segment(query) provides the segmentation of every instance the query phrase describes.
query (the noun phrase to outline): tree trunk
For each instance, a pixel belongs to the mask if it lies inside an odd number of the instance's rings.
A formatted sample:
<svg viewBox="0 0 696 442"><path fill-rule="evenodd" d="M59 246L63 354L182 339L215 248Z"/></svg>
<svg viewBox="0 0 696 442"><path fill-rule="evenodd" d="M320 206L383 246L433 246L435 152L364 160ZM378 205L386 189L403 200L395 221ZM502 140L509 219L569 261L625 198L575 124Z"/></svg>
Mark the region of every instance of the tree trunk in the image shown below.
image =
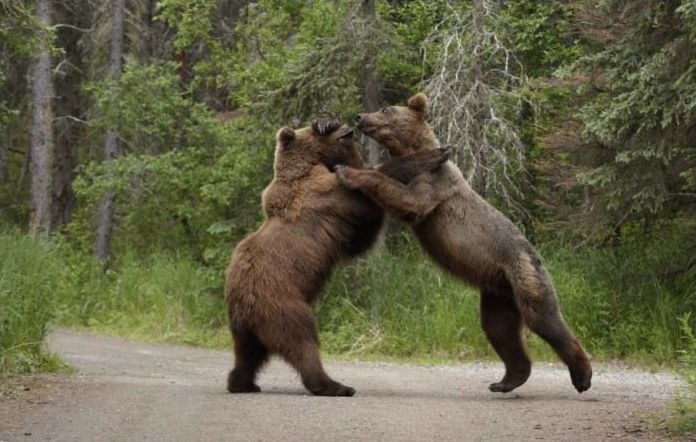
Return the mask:
<svg viewBox="0 0 696 442"><path fill-rule="evenodd" d="M4 184L8 177L7 156L7 150L8 146L4 142L0 142L0 185Z"/></svg>
<svg viewBox="0 0 696 442"><path fill-rule="evenodd" d="M114 222L114 212L115 194L113 190L108 189L102 200L98 212L98 223L94 250L95 256L102 265L106 266L111 256L111 241ZM110 54L109 76L113 79L119 79L122 71L122 66L124 31L125 0L113 0L113 24ZM119 149L118 134L114 128L106 133L104 148L104 161L108 164L117 156Z"/></svg>
<svg viewBox="0 0 696 442"><path fill-rule="evenodd" d="M31 235L46 234L50 231L52 194L52 180L54 149L52 128L53 118L52 105L51 101L54 95L51 77L51 58L49 52L48 34L41 32L39 54L32 67L31 76L32 108L33 119L30 144L31 160L30 164L31 178L31 211L29 225L29 231ZM36 0L36 10L38 19L45 26L50 26L51 21L50 6L51 0Z"/></svg>
<svg viewBox="0 0 696 442"><path fill-rule="evenodd" d="M55 132L55 165L53 177L53 197L51 229L55 231L69 222L75 207L75 197L72 186L75 177L76 157L76 148L79 144L82 127L79 118L85 106L82 100L83 73L88 68L84 62L81 41L83 33L78 27L84 29L90 26L88 17L83 8L75 9L73 5L62 2L55 2L53 11L55 23L69 23L75 26L62 26L57 31L57 45L63 49L64 55L63 60L58 63L62 70L55 80L57 94L55 98L54 107L56 117Z"/></svg>
<svg viewBox="0 0 696 442"><path fill-rule="evenodd" d="M363 73L362 112L374 112L379 108L381 97L381 86L379 77L377 71L377 54L371 50L366 54ZM374 139L364 136L361 140L365 153L365 158L368 164L373 165L380 163L383 158L382 151L379 144ZM362 12L365 18L368 22L368 26L373 26L375 21L375 0L362 0Z"/></svg>

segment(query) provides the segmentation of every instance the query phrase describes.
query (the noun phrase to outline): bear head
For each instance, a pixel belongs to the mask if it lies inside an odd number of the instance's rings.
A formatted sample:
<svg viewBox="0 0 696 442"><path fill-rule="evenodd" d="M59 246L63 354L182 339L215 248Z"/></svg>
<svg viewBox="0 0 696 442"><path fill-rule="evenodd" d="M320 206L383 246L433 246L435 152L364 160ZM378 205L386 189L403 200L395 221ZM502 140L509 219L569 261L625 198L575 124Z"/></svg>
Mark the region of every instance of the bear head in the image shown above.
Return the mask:
<svg viewBox="0 0 696 442"><path fill-rule="evenodd" d="M314 120L310 126L295 130L287 127L280 129L276 136L276 145L274 165L276 177L284 176L295 177L302 175L318 164L323 164L331 171L337 164L343 164L358 168L363 168L363 161L360 151L360 146L353 140L353 130L342 124L340 120L332 117L322 117Z"/></svg>
<svg viewBox="0 0 696 442"><path fill-rule="evenodd" d="M419 150L439 148L439 144L425 118L428 104L427 97L421 92L408 99L407 106L388 106L371 113L361 113L356 115L355 120L356 127L364 134L374 139L388 149L393 156L402 156Z"/></svg>

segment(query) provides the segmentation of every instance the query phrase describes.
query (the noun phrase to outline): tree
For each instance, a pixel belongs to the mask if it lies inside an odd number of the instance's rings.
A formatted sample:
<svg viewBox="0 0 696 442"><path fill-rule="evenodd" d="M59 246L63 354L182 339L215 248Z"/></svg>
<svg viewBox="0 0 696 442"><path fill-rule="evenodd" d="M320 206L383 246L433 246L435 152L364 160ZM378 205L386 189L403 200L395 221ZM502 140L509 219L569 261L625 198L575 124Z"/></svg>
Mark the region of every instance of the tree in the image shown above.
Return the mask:
<svg viewBox="0 0 696 442"><path fill-rule="evenodd" d="M98 221L94 251L95 256L102 265L107 265L111 255L111 241L114 223L114 215L115 193L112 189L107 189L98 210ZM112 80L117 80L121 77L122 67L124 30L125 0L113 0L113 20L111 36L109 75ZM104 161L108 164L118 155L119 147L119 135L114 127L106 132L104 147Z"/></svg>
<svg viewBox="0 0 696 442"><path fill-rule="evenodd" d="M55 79L54 81L57 93L54 105L55 119L54 127L55 137L55 165L53 177L52 231L68 224L76 205L72 184L74 180L80 139L85 127L83 116L89 104L85 100L82 91L88 68L87 53L83 38L90 25L90 3L74 1L56 2L53 11L56 30L56 46L61 49L61 56L57 63Z"/></svg>
<svg viewBox="0 0 696 442"><path fill-rule="evenodd" d="M524 175L525 161L525 147L520 137L518 129L511 119L515 117L522 104L520 98L515 93L524 82L521 70L512 50L508 47L498 15L499 3L491 0L476 0L470 5L459 7L448 1L448 13L445 19L429 38L437 52L433 75L425 81L425 90L431 101L430 119L442 144L453 149L454 159L462 168L465 176L484 197L492 199L510 215L524 215L524 210L521 204L523 198L518 185Z"/></svg>
<svg viewBox="0 0 696 442"><path fill-rule="evenodd" d="M620 234L621 225L637 220L648 226L658 221L696 213L696 155L693 150L696 142L696 56L693 50L696 40L696 6L693 1L666 1L650 0L639 2L613 0L599 4L601 17L608 17L610 22L621 24L611 28L611 33L601 31L605 22L600 22L589 36L600 49L584 57L576 67L576 71L593 80L587 89L587 103L581 111L584 139L590 143L596 143L608 159L583 176L583 181L592 187L593 198L606 213L605 219L616 234ZM591 9L594 5L579 1L577 7Z"/></svg>
<svg viewBox="0 0 696 442"><path fill-rule="evenodd" d="M31 183L31 210L29 228L31 234L47 234L50 230L52 194L52 181L54 154L52 100L54 96L51 74L50 38L48 32L42 32L39 45L39 53L32 67L31 77L32 105L33 119L29 152L32 178ZM50 0L36 0L36 13L43 26L49 28L51 21Z"/></svg>

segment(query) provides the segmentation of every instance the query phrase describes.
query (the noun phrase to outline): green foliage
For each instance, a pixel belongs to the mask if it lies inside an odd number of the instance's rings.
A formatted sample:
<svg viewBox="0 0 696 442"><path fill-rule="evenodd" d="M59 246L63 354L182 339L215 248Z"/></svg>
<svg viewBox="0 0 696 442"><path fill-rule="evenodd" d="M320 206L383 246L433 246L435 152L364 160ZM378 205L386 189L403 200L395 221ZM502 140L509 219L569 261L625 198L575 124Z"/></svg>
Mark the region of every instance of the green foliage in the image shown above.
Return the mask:
<svg viewBox="0 0 696 442"><path fill-rule="evenodd" d="M681 213L693 214L693 201L696 196L691 192L696 161L693 151L694 140L692 127L696 122L696 57L691 49L696 42L693 31L696 22L690 2L659 2L649 1L636 6L628 17L628 24L617 42L596 53L590 54L582 59L580 65L585 72L601 73L606 84L582 110L585 137L600 142L613 158L584 176L584 181L597 189L603 202L616 219L630 219L651 220L657 217L671 217ZM621 2L607 2L605 13L612 14Z"/></svg>
<svg viewBox="0 0 696 442"><path fill-rule="evenodd" d="M479 327L478 294L440 271L427 261L414 244L396 253L380 250L337 272L329 285L318 309L324 347L328 352L360 354L383 354L395 356L434 356L449 359L466 359L495 356ZM679 231L682 226L674 226L648 243L638 234L620 248L576 251L565 246L544 248L545 263L554 280L566 320L596 359L625 358L647 362L671 364L685 347L682 338L684 331L676 319L696 310L696 296L689 275L658 277L659 273L668 271L671 262L691 253ZM529 333L531 348L538 358L556 360L548 344ZM651 250L650 257L645 255L645 249Z"/></svg>
<svg viewBox="0 0 696 442"><path fill-rule="evenodd" d="M461 360L496 357L480 328L478 293L444 273L426 259L416 244L404 237L396 249L381 248L349 265L337 269L315 309L317 313L323 349L330 354L365 357L370 355L420 359ZM548 245L542 250L545 264L554 279L565 318L595 359L621 359L671 365L680 357L688 380L693 377L691 341L687 338L695 329L692 313L696 307L696 294L690 274L673 274L669 266L674 259L690 252L679 232L682 226L675 225L647 244L636 234L620 248L573 250L562 244ZM70 290L62 290L56 305L61 322L69 326L88 327L101 332L157 341L178 342L226 348L230 345L222 296L223 262L212 268L193 261L185 255L170 252L153 254L144 259L142 252L128 251L120 254L112 270L104 274L95 262L78 254L68 254L64 265ZM530 348L537 360L558 360L549 346L531 333L527 333ZM645 249L653 251L645 260Z"/></svg>
<svg viewBox="0 0 696 442"><path fill-rule="evenodd" d="M239 46L242 60L240 76L243 80L242 89L248 91L246 102L260 117L281 123L290 122L296 126L320 113L335 113L345 118L359 111L363 72L371 54L381 53L390 46L391 36L390 29L379 19L372 21L363 15L358 2L334 2L325 0L315 2L311 8L304 8L293 24L293 16L286 12L287 8L272 2L260 2L250 13L249 24L241 25L238 32L243 35L253 33L246 42L247 46ZM284 33L267 35L265 29L277 31L279 26L285 29ZM287 35L288 29L294 31L290 39ZM259 82L258 78L265 78L266 82Z"/></svg>
<svg viewBox="0 0 696 442"><path fill-rule="evenodd" d="M691 311L680 317L679 321L682 330L685 347L682 351L679 360L681 367L681 372L687 385L685 390L679 394L671 406L676 414L671 424L671 430L675 433L681 436L696 436L696 334L694 331L694 319Z"/></svg>
<svg viewBox="0 0 696 442"><path fill-rule="evenodd" d="M0 233L0 380L14 374L38 371L48 371L63 368L62 363L54 356L46 352L43 342L48 330L48 326L55 314L55 298L66 290L67 280L61 261L60 252L55 245L42 241L37 241L15 233Z"/></svg>
<svg viewBox="0 0 696 442"><path fill-rule="evenodd" d="M222 295L222 274L202 267L189 259L172 253L152 255L145 260L132 252L124 252L115 265L116 270L103 273L96 262L75 256L71 265L75 290L60 298L57 303L62 324L77 327L87 327L108 334L115 334L164 342L194 343L201 345L229 344L229 339L221 330L226 328L226 317Z"/></svg>
<svg viewBox="0 0 696 442"><path fill-rule="evenodd" d="M389 46L380 48L378 71L384 85L384 98L387 103L400 103L408 96L421 88L420 82L431 74L431 67L439 55L437 45L427 40L434 30L440 25L446 15L446 9L444 0L430 1L417 0L406 2L378 2L379 14L393 29L392 37Z"/></svg>
<svg viewBox="0 0 696 442"><path fill-rule="evenodd" d="M548 77L560 67L573 62L582 54L582 47L573 37L570 31L570 24L571 18L560 2L540 2L529 0L515 0L506 2L501 12L501 20L508 29L508 33L517 56L525 68L525 73L531 77Z"/></svg>
<svg viewBox="0 0 696 442"><path fill-rule="evenodd" d="M301 10L297 2L285 2L262 0L249 6L246 13L244 20L240 21L236 28L237 41L233 51L229 57L235 61L234 68L234 75L238 88L235 95L237 104L246 108L264 107L262 96L269 90L274 90L283 86L284 82L282 71L289 50L288 44L299 27Z"/></svg>
<svg viewBox="0 0 696 442"><path fill-rule="evenodd" d="M115 190L120 218L115 240L116 248L120 246L142 250L185 249L199 261L211 262L228 255L232 243L253 228L259 218L260 191L271 178L272 132L246 116L223 122L204 106L182 93L172 64L154 64L145 66L129 62L119 83L108 81L90 86L102 113L92 121L92 130L102 133L110 128L116 128L128 151L107 167L104 163L92 162L83 166L73 186L82 206L72 225L73 238L82 243L86 250L91 242L91 216L105 191L110 188Z"/></svg>
<svg viewBox="0 0 696 442"><path fill-rule="evenodd" d="M160 0L158 4L161 12L158 17L177 27L177 31L175 39L175 46L179 49L185 49L198 44L213 45L216 43L211 37L212 25L210 21L211 14L217 7L217 1L213 0Z"/></svg>
<svg viewBox="0 0 696 442"><path fill-rule="evenodd" d="M554 278L565 316L594 356L613 358L633 358L664 363L672 362L684 344L680 341L682 333L676 319L696 308L696 300L689 275L674 267L674 262L682 262L693 250L682 234L685 224L678 223L666 226L651 238L645 238L638 229L626 235L622 244L611 248L573 250L566 247L550 249L546 255L549 271Z"/></svg>
<svg viewBox="0 0 696 442"><path fill-rule="evenodd" d="M175 64L170 62L153 63L149 65L142 65L132 60L127 60L122 76L118 82L110 79L88 85L87 91L93 95L98 111L90 123L94 139L102 139L103 134L109 130L116 130L127 152L146 152L159 153L197 143L207 142L217 128L209 110L203 104L195 102L186 96L179 84Z"/></svg>
<svg viewBox="0 0 696 442"><path fill-rule="evenodd" d="M693 383L693 320L696 307L693 268L696 152L693 148L696 106L696 7L693 2L604 0L477 2L446 0L376 1L376 16L368 17L358 1L259 0L234 9L241 2L162 0L150 11L144 2L128 2L125 67L120 80L102 80L109 37L109 8L87 7L79 23L68 13L63 25L89 29L60 62L75 64L71 69L56 68L56 75L79 75L89 99L75 109L68 91L53 100L59 115L55 133L62 151L77 163L77 208L61 245L37 242L13 235L0 234L0 365L5 373L46 368L40 343L54 311L64 324L149 339L230 347L222 300L223 271L235 243L257 227L261 218L260 193L272 176L273 135L282 124L303 125L311 116L328 111L346 119L361 109L368 71L377 70L383 103L398 103L441 76L440 99L461 98L457 106L443 106L428 117L460 135L458 147L476 153L464 168L478 164L503 176L510 202L488 177L472 183L511 217L519 210L531 212L530 227L544 223L548 238L539 245L556 284L566 318L594 356L670 363L681 352L687 378ZM479 327L477 294L429 264L416 244L392 234L387 241L399 242L337 270L317 308L324 347L329 353L458 359L494 356ZM25 146L31 118L25 84L29 62L43 33L62 35L40 26L27 2L0 0L0 173L0 198L2 226L25 222L28 206ZM114 267L106 273L91 259L94 213L106 189L116 191L116 228L113 241ZM118 132L122 152L107 168L100 154L106 131ZM587 144L602 151L595 159L580 141L577 153L564 149L582 129ZM546 344L532 336L531 348L542 359L556 359ZM594 248L608 227L620 226L611 247ZM573 231L584 222L592 226L561 244L561 221ZM583 206L602 207L590 222L572 215ZM560 146L547 146L546 136L561 129ZM63 139L67 119L78 129ZM560 211L528 210L555 204ZM677 410L692 409L687 395Z"/></svg>
<svg viewBox="0 0 696 442"><path fill-rule="evenodd" d="M41 33L47 33L50 35L52 31L44 27L35 16L31 8L27 6L27 2L20 0L0 0L0 44L4 49L20 56L27 57L32 56L37 49L39 44Z"/></svg>
<svg viewBox="0 0 696 442"><path fill-rule="evenodd" d="M414 244L397 254L381 249L352 265L342 269L334 276L317 308L322 334L322 347L330 353L355 355L378 354L405 357L433 357L447 359L487 356L491 354L478 324L478 298L475 292L443 273L426 260Z"/></svg>

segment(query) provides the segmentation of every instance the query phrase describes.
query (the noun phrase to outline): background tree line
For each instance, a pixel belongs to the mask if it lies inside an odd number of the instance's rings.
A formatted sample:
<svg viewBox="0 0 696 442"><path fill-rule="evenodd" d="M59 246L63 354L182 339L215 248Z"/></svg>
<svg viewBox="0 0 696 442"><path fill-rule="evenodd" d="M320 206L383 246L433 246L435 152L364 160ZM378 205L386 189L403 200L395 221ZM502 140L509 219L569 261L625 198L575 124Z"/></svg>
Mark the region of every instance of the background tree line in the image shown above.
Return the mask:
<svg viewBox="0 0 696 442"><path fill-rule="evenodd" d="M259 195L272 176L273 134L282 125L300 126L320 112L333 112L348 121L355 112L403 102L412 93L423 89L431 99L430 120L475 189L517 222L540 247L553 274L570 321L594 354L674 362L694 329L696 284L696 6L693 1L643 0L498 1L494 0L112 0L0 0L0 213L5 269L24 261L32 268L53 269L45 262L58 260L54 311L64 323L143 334L155 338L228 345L221 305L222 272L235 243L257 227L261 219ZM377 252L336 274L318 311L328 351L462 357L489 354L478 330L475 298L427 264L410 237L393 225ZM34 289L38 304L46 303L40 285L14 286L0 284L7 299L27 299ZM367 158L374 164L384 157L373 141L363 140ZM8 337L12 314L5 311L0 321ZM51 240L35 244L20 236L25 232Z"/></svg>
<svg viewBox="0 0 696 442"><path fill-rule="evenodd" d="M476 189L525 226L529 233L561 230L573 240L593 244L619 240L624 226L636 226L647 234L663 222L692 217L696 201L694 130L694 7L688 2L646 1L497 2L493 1L220 1L134 0L110 2L2 0L0 100L0 217L4 225L27 226L30 233L65 232L85 247L91 242L95 256L104 264L121 245L183 248L206 264L221 244L227 249L258 222L258 192L268 180L272 132L282 124L303 125L312 115L329 110L347 119L356 111L402 101L411 92L424 89L432 99L431 119L443 143L454 148L455 157ZM379 148L366 141L369 160L379 161Z"/></svg>

